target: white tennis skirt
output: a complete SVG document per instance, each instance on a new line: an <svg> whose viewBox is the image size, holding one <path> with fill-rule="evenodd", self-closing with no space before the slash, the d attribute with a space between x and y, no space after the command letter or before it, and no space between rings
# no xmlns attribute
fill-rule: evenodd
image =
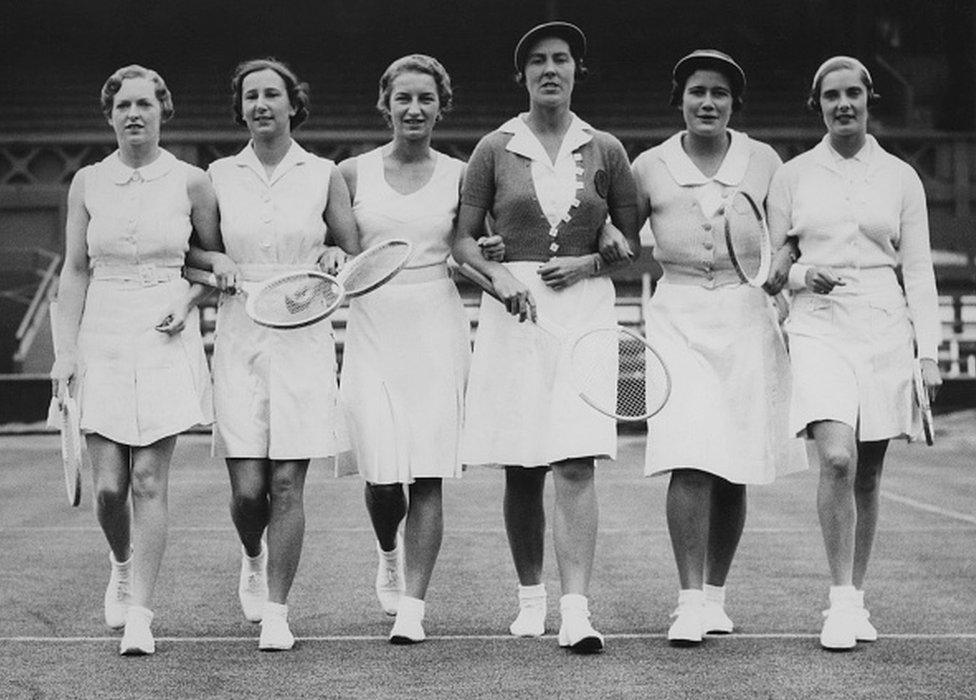
<svg viewBox="0 0 976 700"><path fill-rule="evenodd" d="M672 377L672 393L664 409L648 421L645 474L649 476L684 468L701 470L740 484L770 483L778 476L807 468L804 444L789 431L790 375L787 353L774 312L764 291L745 285L725 286L709 289L697 285L660 282L647 308L647 337L662 354Z"/></svg>
<svg viewBox="0 0 976 700"><path fill-rule="evenodd" d="M442 278L413 283L392 282L350 303L340 387L356 466L363 479L372 484L411 483L417 478L461 476L460 445L464 392L470 360L469 324L456 288L445 272Z"/></svg>
<svg viewBox="0 0 976 700"><path fill-rule="evenodd" d="M616 458L616 426L613 420L594 411L578 397L571 378L568 351L563 341L548 334L528 321L521 323L507 312L502 304L488 295L483 295L467 395L461 455L466 464L492 464L534 467L576 457ZM568 336L590 328L615 325L613 285L608 278L588 278L564 290L553 291L542 282L537 272L542 262L510 262L505 266L529 288L536 302L539 316L566 329Z"/></svg>
<svg viewBox="0 0 976 700"><path fill-rule="evenodd" d="M791 429L796 434L805 436L810 423L823 420L839 421L852 427L859 442L916 436L920 429L920 417L914 405L912 377L914 356L913 333L905 297L892 269L887 267L856 271L841 271L847 285L836 287L826 296L804 290L795 296L786 328L789 335L794 381L794 390L791 413Z"/></svg>
<svg viewBox="0 0 976 700"><path fill-rule="evenodd" d="M145 446L165 437L177 434L197 424L212 422L211 384L199 328L197 310L190 312L183 331L171 336L155 330L154 326L161 321L169 304L185 295L189 283L179 278L149 287L123 281L94 279L89 284L79 336L81 429L126 445Z"/></svg>

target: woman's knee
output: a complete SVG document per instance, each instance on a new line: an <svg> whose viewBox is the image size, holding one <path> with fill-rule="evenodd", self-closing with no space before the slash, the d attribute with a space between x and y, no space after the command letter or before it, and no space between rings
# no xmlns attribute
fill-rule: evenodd
<svg viewBox="0 0 976 700"><path fill-rule="evenodd" d="M554 478L565 484L572 484L578 486L585 486L593 482L594 478L594 463L592 459L575 459L571 460L566 460L553 465Z"/></svg>
<svg viewBox="0 0 976 700"><path fill-rule="evenodd" d="M837 447L829 447L820 451L820 467L822 476L836 480L850 481L853 477L856 467L856 457L848 450Z"/></svg>
<svg viewBox="0 0 976 700"><path fill-rule="evenodd" d="M405 500L403 487L400 483L392 484L378 484L366 483L367 497L369 501L379 506L389 508L394 508L402 504Z"/></svg>
<svg viewBox="0 0 976 700"><path fill-rule="evenodd" d="M102 480L95 484L94 491L94 496L97 506L101 510L112 510L125 507L128 499L128 486L117 480Z"/></svg>

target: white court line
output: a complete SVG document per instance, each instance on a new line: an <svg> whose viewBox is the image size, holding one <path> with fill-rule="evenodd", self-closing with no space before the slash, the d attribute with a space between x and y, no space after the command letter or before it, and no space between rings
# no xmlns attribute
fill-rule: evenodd
<svg viewBox="0 0 976 700"><path fill-rule="evenodd" d="M78 636L68 637L12 636L0 638L0 643L99 643L118 642L120 636ZM743 639L752 640L796 640L819 639L819 633L736 633L729 635L717 635L707 637L727 641ZM882 634L881 639L933 641L976 640L976 632L955 633L900 633ZM259 638L257 634L250 636L203 637L155 637L156 641L177 644L254 643ZM429 635L426 640L435 641L491 641L522 642L526 639L507 634L458 634L454 635ZM332 635L328 636L310 636L296 637L296 641L313 642L388 642L387 635ZM608 640L665 640L666 635L662 633L610 633L603 636ZM540 639L556 639L556 635L548 634Z"/></svg>
<svg viewBox="0 0 976 700"><path fill-rule="evenodd" d="M881 495L891 500L916 509L936 514L948 518L968 523L972 525L976 525L976 516L940 507L936 505L923 502L889 491L883 489Z"/></svg>
<svg viewBox="0 0 976 700"><path fill-rule="evenodd" d="M97 526L0 526L0 534L9 533L100 533L101 529ZM972 528L956 525L943 526L878 528L878 533L912 534L917 533L969 532ZM598 535L668 535L667 528L601 528ZM801 534L820 533L815 527L765 528L751 528L747 527L743 534ZM167 528L170 533L235 533L234 527L229 526L176 526ZM371 527L325 527L306 528L306 534L373 534ZM480 527L472 528L445 528L445 535L460 534L505 534L505 530L499 527L485 528ZM976 526L976 517L966 521Z"/></svg>

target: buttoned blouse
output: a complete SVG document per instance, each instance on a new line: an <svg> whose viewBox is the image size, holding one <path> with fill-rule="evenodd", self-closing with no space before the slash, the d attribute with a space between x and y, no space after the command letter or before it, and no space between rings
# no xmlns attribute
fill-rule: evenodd
<svg viewBox="0 0 976 700"><path fill-rule="evenodd" d="M309 153L293 141L290 148L269 178L251 143L236 155L218 160L211 164L209 172L216 191L221 217L221 231L226 252L235 262L264 265L307 266L315 264L325 247L326 226L323 216L328 204L329 184L336 165L332 161Z"/></svg>
<svg viewBox="0 0 976 700"><path fill-rule="evenodd" d="M653 236L655 260L661 264L666 283L695 284L708 288L742 284L729 258L724 238L724 221L721 203L738 189L745 191L757 202L764 202L773 174L781 164L780 158L769 145L750 139L747 135L730 129L730 146L718 171L711 179L702 173L682 148L683 130L661 144L644 152L635 159L633 166L639 196L648 199L650 215L650 228ZM703 211L703 200L708 211Z"/></svg>
<svg viewBox="0 0 976 700"><path fill-rule="evenodd" d="M885 151L872 135L868 135L865 145L855 158L845 160L830 147L828 135L812 149L789 161L777 174L771 186L769 200L770 229L775 247L788 236L797 236L802 259L791 268L790 287L805 288L805 273L812 266L825 266L838 269L841 276L855 276L861 270L901 266L905 293L921 357L936 358L941 336L937 310L937 295L931 255L925 194L920 178L911 166Z"/></svg>
<svg viewBox="0 0 976 700"><path fill-rule="evenodd" d="M85 176L85 206L90 216L86 236L91 267L144 265L177 268L183 265L192 226L190 218L191 204L187 191L187 178L191 167L163 149L158 158L148 165L134 169L123 163L117 151L98 163L88 167Z"/></svg>
<svg viewBox="0 0 976 700"><path fill-rule="evenodd" d="M626 153L619 141L610 134L595 129L574 114L555 160L550 159L545 149L519 115L481 139L468 162L461 202L488 210L491 228L505 240L507 261L543 261L555 256L575 256L596 252L599 232L610 210L636 206L635 193Z"/></svg>

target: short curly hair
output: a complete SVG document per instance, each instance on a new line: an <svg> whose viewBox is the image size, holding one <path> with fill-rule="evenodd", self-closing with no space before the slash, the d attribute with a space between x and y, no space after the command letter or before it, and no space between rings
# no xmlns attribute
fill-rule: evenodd
<svg viewBox="0 0 976 700"><path fill-rule="evenodd" d="M379 81L379 93L376 107L390 125L390 102L393 82L399 75L412 72L430 75L434 79L437 90L441 115L448 113L453 107L453 93L450 76L441 63L436 59L430 56L422 54L412 54L399 58L392 62L382 75Z"/></svg>
<svg viewBox="0 0 976 700"><path fill-rule="evenodd" d="M118 69L105 82L101 91L101 108L106 118L111 119L115 95L120 91L123 80L135 78L145 78L151 80L155 86L155 95L161 107L161 121L166 121L172 117L175 112L171 93L162 77L155 71L136 64L132 64Z"/></svg>
<svg viewBox="0 0 976 700"><path fill-rule="evenodd" d="M233 111L235 122L240 125L247 125L243 118L242 105L242 89L243 79L251 73L268 69L273 71L280 76L285 84L287 95L291 106L295 108L295 113L290 117L289 124L292 129L296 128L307 120L310 110L309 85L301 81L292 69L285 63L273 57L265 57L241 62L235 69L231 83L233 98Z"/></svg>

